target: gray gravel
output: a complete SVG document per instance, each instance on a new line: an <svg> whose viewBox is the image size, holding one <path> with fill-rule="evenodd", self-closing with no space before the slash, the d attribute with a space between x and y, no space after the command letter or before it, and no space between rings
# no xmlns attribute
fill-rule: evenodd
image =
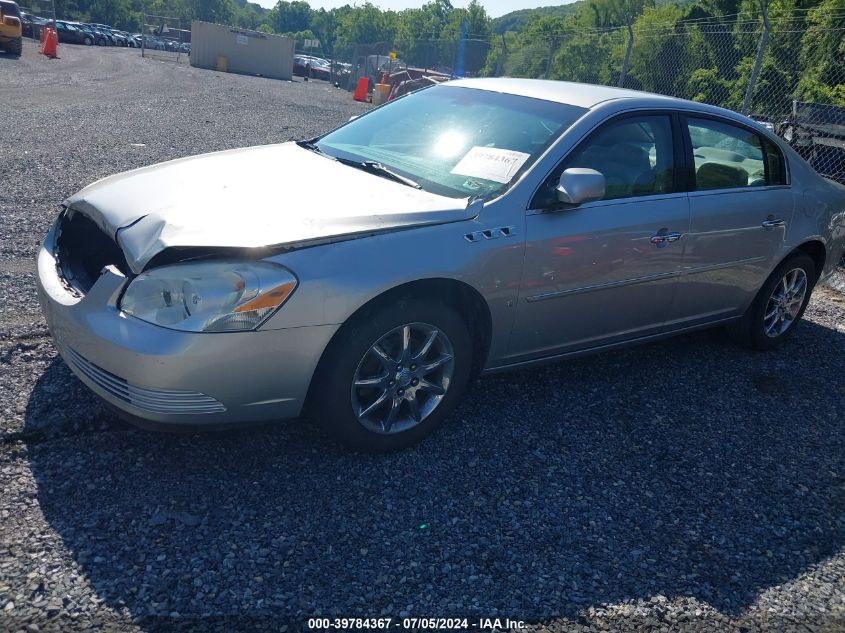
<svg viewBox="0 0 845 633"><path fill-rule="evenodd" d="M61 199L94 179L119 171L198 152L309 136L365 108L321 82L291 83L217 73L140 59L134 51L62 46L59 61L47 62L28 41L21 60L0 56L2 180L0 210L0 630L299 630L310 616L457 616L523 619L531 630L746 630L845 631L845 392L841 378L845 349L845 295L820 287L796 336L779 352L761 355L738 348L714 331L639 348L478 380L449 425L418 448L389 456L354 456L333 445L304 420L235 432L194 435L146 433L117 422L57 359L34 301L32 259Z"/></svg>

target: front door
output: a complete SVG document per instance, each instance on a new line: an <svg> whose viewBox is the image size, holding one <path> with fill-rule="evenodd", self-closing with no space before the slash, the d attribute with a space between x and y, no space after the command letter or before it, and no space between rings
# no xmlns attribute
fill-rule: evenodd
<svg viewBox="0 0 845 633"><path fill-rule="evenodd" d="M688 198L679 188L675 165L677 126L669 115L649 114L617 118L603 125L561 163L532 202L527 219L526 252L523 277L509 356L512 361L563 353L645 336L660 329L668 317L683 259L689 223ZM562 171L570 167L588 167L605 175L606 191L604 199L569 208L556 206L553 187Z"/></svg>

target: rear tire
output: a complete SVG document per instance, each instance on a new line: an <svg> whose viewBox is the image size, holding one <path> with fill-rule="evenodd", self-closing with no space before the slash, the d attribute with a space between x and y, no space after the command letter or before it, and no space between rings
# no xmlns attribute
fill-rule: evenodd
<svg viewBox="0 0 845 633"><path fill-rule="evenodd" d="M471 374L473 349L469 330L463 318L452 306L432 301L403 298L397 301L377 303L344 325L325 353L315 374L309 394L308 414L332 436L351 448L365 452L388 452L408 447L422 440L442 424L465 392ZM378 384L368 387L361 384L379 380ZM375 403L371 413L362 413ZM377 347L387 354L373 352Z"/></svg>
<svg viewBox="0 0 845 633"><path fill-rule="evenodd" d="M88 37L87 36L84 40L84 44L87 46L92 46L94 42L93 42L92 38Z"/></svg>
<svg viewBox="0 0 845 633"><path fill-rule="evenodd" d="M762 350L770 350L779 347L790 336L803 315L818 277L814 261L806 253L795 253L782 262L772 273L763 285L751 305L741 319L730 327L729 332L735 340L753 349Z"/></svg>

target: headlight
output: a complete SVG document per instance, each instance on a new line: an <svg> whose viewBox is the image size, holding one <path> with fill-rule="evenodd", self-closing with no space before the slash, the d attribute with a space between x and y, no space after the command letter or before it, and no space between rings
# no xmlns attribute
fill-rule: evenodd
<svg viewBox="0 0 845 633"><path fill-rule="evenodd" d="M298 284L294 275L284 267L266 262L244 262L240 261L181 264L152 270L137 277L130 283L120 303L120 307L125 313L154 324L178 330L197 332L243 331L253 329L259 325L287 300Z"/></svg>

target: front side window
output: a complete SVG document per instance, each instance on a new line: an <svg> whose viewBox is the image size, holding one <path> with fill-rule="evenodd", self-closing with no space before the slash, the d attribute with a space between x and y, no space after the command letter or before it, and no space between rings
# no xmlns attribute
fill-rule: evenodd
<svg viewBox="0 0 845 633"><path fill-rule="evenodd" d="M673 191L674 156L672 131L670 118L665 115L645 115L634 117L627 117L604 124L566 158L551 175L532 204L532 208L547 208L557 204L555 188L563 171L569 168L588 168L600 172L605 178L605 200L611 200L669 193Z"/></svg>
<svg viewBox="0 0 845 633"><path fill-rule="evenodd" d="M583 108L534 98L483 90L443 85L421 90L386 105L320 138L316 144L322 152L339 158L358 161L375 161L419 183L423 189L452 197L489 197L501 193L538 159L543 152L576 120L587 111Z"/></svg>
<svg viewBox="0 0 845 633"><path fill-rule="evenodd" d="M724 122L706 119L688 118L687 123L693 150L696 190L707 190L761 186L766 185L766 169L761 139L756 133Z"/></svg>

